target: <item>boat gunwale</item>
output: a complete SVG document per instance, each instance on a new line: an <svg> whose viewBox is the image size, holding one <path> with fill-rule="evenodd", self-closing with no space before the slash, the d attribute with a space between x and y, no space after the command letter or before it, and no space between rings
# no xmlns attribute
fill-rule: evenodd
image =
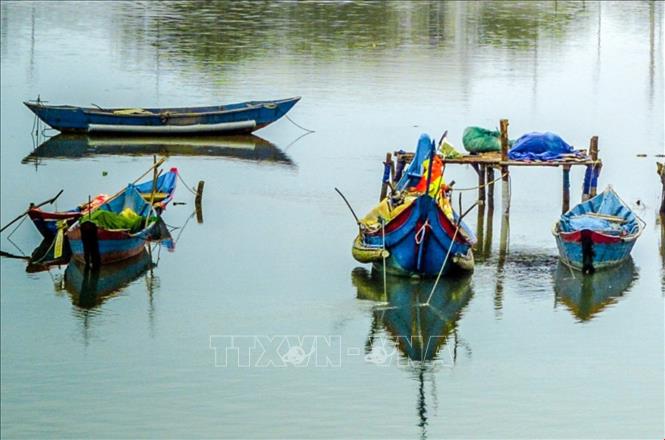
<svg viewBox="0 0 665 440"><path fill-rule="evenodd" d="M246 105L246 107L204 112L183 112L187 109L191 110L199 108L212 108L216 106L183 107L171 108L140 108L151 113L149 114L117 114L116 111L129 110L132 108L125 107L119 108L99 109L92 107L82 107L70 105L48 105L40 103L25 101L22 103L31 109L66 110L74 111L79 110L86 114L101 115L105 115L124 118L151 118L164 116L164 113L169 113L169 119L184 117L203 116L208 116L224 114L237 113L251 110L255 110L267 104L279 105L300 100L300 96L275 100L255 101L250 101L228 104L225 106ZM158 110L160 112L152 112Z"/></svg>

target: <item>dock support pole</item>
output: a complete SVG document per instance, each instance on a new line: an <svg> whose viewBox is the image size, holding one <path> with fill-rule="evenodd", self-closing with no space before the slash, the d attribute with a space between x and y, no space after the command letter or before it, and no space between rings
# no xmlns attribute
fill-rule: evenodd
<svg viewBox="0 0 665 440"><path fill-rule="evenodd" d="M562 192L563 190L562 197L562 213L566 213L570 208L570 171L571 165L563 165L563 185Z"/></svg>
<svg viewBox="0 0 665 440"><path fill-rule="evenodd" d="M485 206L485 182L486 166L474 164L474 168L478 175L478 197L477 220L477 238L476 251L482 252L484 241Z"/></svg>
<svg viewBox="0 0 665 440"><path fill-rule="evenodd" d="M394 167L392 159L392 155L389 151L386 155L386 158L384 163L384 173L383 173L381 189L379 201L381 201L386 197L388 188L390 183L391 171L394 176L393 171Z"/></svg>
<svg viewBox="0 0 665 440"><path fill-rule="evenodd" d="M582 201L586 201L590 198L595 196L597 191L597 177L600 171L601 165L598 161L598 136L593 136L590 141L589 152L590 159L593 161L593 164L587 166L587 167L583 184Z"/></svg>
<svg viewBox="0 0 665 440"><path fill-rule="evenodd" d="M487 166L486 174L487 190L487 203L488 211L492 210L493 212L494 206L494 181L495 177L494 172L494 168L491 166Z"/></svg>
<svg viewBox="0 0 665 440"><path fill-rule="evenodd" d="M594 161L593 168L593 177L591 183L589 196L590 198L596 196L597 192L597 177L600 170L601 166L598 162L598 136L593 136L590 141L590 158Z"/></svg>
<svg viewBox="0 0 665 440"><path fill-rule="evenodd" d="M658 163L657 161L657 171L660 177L662 186L660 213L661 217L665 215L665 163ZM665 224L660 226L665 227Z"/></svg>
<svg viewBox="0 0 665 440"><path fill-rule="evenodd" d="M510 197L509 174L508 166L506 163L508 160L508 150L509 146L508 137L508 127L509 123L507 119L500 119L501 160L502 164L501 166L502 180L502 193L503 215L505 216L509 215L510 207Z"/></svg>

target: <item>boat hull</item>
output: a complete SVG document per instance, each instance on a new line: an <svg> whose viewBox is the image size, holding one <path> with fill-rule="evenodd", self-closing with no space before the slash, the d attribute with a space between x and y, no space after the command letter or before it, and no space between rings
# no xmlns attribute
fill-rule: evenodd
<svg viewBox="0 0 665 440"><path fill-rule="evenodd" d="M64 222L67 227L72 225L82 215L80 211L75 210L62 212L47 212L36 208L29 210L28 215L31 220L40 233L45 239L52 238L57 234L59 222Z"/></svg>
<svg viewBox="0 0 665 440"><path fill-rule="evenodd" d="M473 234L463 223L459 226L461 232L455 233L456 226L444 213L436 202L429 195L422 195L407 208L385 225L385 247L383 233L381 229L371 234L365 234L361 242L366 249L385 249L388 254L385 260L386 272L400 276L435 277L440 274L447 275L457 272L473 271L474 261L471 248L473 244ZM372 262L377 270L383 270L384 264L383 257L379 257Z"/></svg>
<svg viewBox="0 0 665 440"><path fill-rule="evenodd" d="M99 256L99 264L103 265L125 260L140 254L144 250L146 241L149 237L149 232L145 230L137 234L131 234L125 231L117 231L98 229L96 235L97 238L96 243L86 246L83 239L81 228L77 225L67 233L72 253L72 256L75 260L85 264L91 264L90 255L96 251ZM90 249L89 246L96 246L96 249Z"/></svg>
<svg viewBox="0 0 665 440"><path fill-rule="evenodd" d="M571 233L555 233L560 259L563 263L577 270L591 272L597 270L602 270L618 266L629 258L637 237L631 237L627 239L619 237L611 237L589 230L584 230ZM589 254L586 258L591 261L585 262L585 252Z"/></svg>
<svg viewBox="0 0 665 440"><path fill-rule="evenodd" d="M104 109L67 106L50 106L37 102L25 102L24 104L49 126L62 132L95 133L122 133L136 135L181 135L250 133L274 122L283 116L301 99L297 97L275 101L256 101L208 107L159 109L138 109L133 113L127 109Z"/></svg>

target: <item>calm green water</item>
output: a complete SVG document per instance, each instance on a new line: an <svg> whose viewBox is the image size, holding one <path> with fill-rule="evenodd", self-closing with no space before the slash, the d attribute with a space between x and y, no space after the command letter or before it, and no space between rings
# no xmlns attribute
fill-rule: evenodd
<svg viewBox="0 0 665 440"><path fill-rule="evenodd" d="M111 106L198 105L300 95L304 99L289 113L295 122L317 131L298 140L303 132L285 119L257 133L265 141L245 138L225 147L246 152L219 156L173 155L169 161L190 184L205 179L203 224L191 218L194 197L181 186L165 220L180 234L174 253L156 249L152 274L139 262L106 275L106 290L93 297L77 294L77 272L63 267L28 275L23 261L1 258L1 430L3 438L267 437L364 438L572 438L658 438L663 437L665 246L656 215L660 194L654 156L663 153L663 3L651 2L611 3L526 2L420 3L22 3L1 2L1 223L64 188L57 207L66 208L97 192L111 192L147 169L152 156L109 154L23 160L33 149L33 116L20 102L38 96L52 103ZM549 229L560 211L561 172L555 169L516 169L511 172L512 200L508 254L499 253L500 218L495 214L493 243L470 278L444 282L427 308L411 306L427 298L432 284L389 278L385 295L382 282L349 255L356 225L332 187L341 188L359 213L371 208L378 196L384 152L401 147L412 148L422 131L438 137L446 129L457 146L466 125L497 126L499 118L510 118L511 135L552 129L580 148L598 134L603 168L599 185L612 184L648 223L634 250L632 265L583 285L557 266L557 250ZM39 242L38 234L26 221L10 238L26 254ZM477 183L473 169L450 165L446 173L463 188ZM580 200L582 169L572 170L573 204ZM418 345L418 330L436 341L424 349ZM3 233L2 250L19 253ZM239 350L225 352L232 336ZM406 362L424 354L433 361ZM470 206L475 195L468 191L463 200Z"/></svg>

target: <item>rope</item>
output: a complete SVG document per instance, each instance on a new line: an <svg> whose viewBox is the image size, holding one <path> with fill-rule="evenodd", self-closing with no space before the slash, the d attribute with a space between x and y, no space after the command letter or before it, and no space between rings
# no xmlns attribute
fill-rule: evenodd
<svg viewBox="0 0 665 440"><path fill-rule="evenodd" d="M309 133L314 133L315 131L306 128L293 121L288 115L285 115L286 119L290 121L292 124L305 131Z"/></svg>
<svg viewBox="0 0 665 440"><path fill-rule="evenodd" d="M456 191L467 191L480 189L485 187L491 184L493 184L500 180L504 177L509 175L509 173L504 173L497 178L493 180L482 185L472 187L462 188L452 188Z"/></svg>
<svg viewBox="0 0 665 440"><path fill-rule="evenodd" d="M7 238L10 238L16 231L21 225L25 220L27 216L27 214L23 216L23 217L16 227L8 234Z"/></svg>
<svg viewBox="0 0 665 440"><path fill-rule="evenodd" d="M386 262L385 239L385 222L382 218L382 249L383 271L383 284L384 296L387 300L387 287L386 266Z"/></svg>
<svg viewBox="0 0 665 440"><path fill-rule="evenodd" d="M178 177L185 187L194 195L198 194L196 193L197 192L192 189L194 188L193 186L191 187L186 183L182 177L180 172L179 172L177 173L176 173Z"/></svg>
<svg viewBox="0 0 665 440"><path fill-rule="evenodd" d="M460 228L460 224L457 224L455 232L453 235L448 251L438 274L429 296L425 304L428 305L430 304L430 301L439 282L446 264L452 250L453 245Z"/></svg>
<svg viewBox="0 0 665 440"><path fill-rule="evenodd" d="M431 226L429 224L429 220L427 219L423 225L421 227L416 233L414 237L416 244L421 244L424 238L426 230L429 227L431 230Z"/></svg>

